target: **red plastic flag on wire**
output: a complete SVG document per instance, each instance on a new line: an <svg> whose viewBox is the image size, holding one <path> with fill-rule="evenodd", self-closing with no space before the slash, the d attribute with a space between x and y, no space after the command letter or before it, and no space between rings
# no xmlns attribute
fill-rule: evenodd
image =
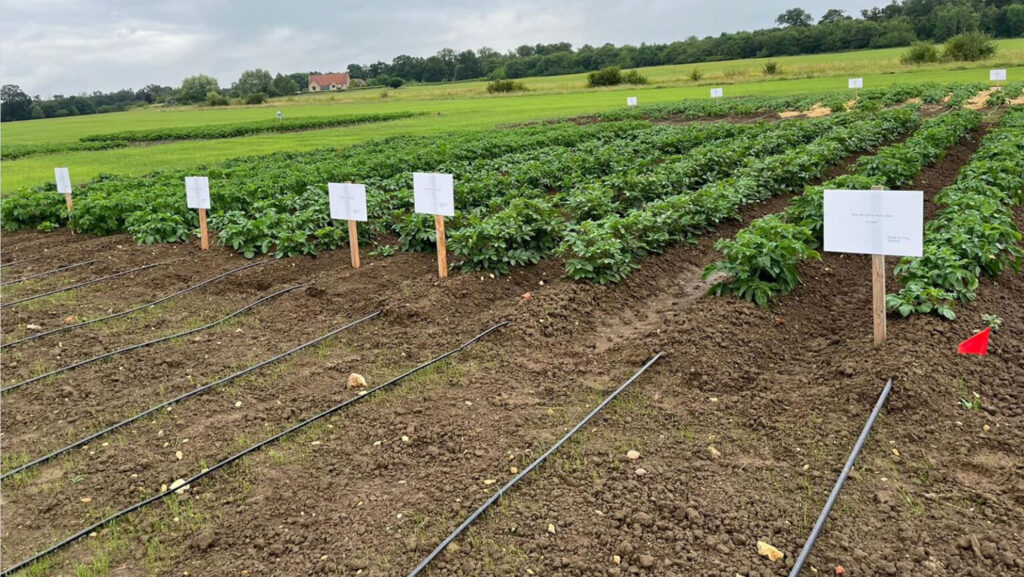
<svg viewBox="0 0 1024 577"><path fill-rule="evenodd" d="M957 353L962 354L987 355L989 340L991 329L986 327L986 329L971 337L959 344Z"/></svg>

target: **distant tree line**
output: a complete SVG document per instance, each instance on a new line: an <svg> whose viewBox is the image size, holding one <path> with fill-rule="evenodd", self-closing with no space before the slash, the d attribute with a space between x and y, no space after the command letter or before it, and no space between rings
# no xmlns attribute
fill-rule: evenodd
<svg viewBox="0 0 1024 577"><path fill-rule="evenodd" d="M521 46L504 54L487 47L459 52L446 48L427 58L405 55L396 56L391 63L380 61L368 65L350 64L348 70L351 77L364 79L370 84L386 83L377 80L399 78L407 82L435 82L477 79L521 78L590 72L612 66L624 68L822 53L873 48L908 46L917 41L943 42L963 32L979 31L994 37L1018 37L1024 35L1024 0L902 0L885 6L862 10L858 18L837 9L829 9L815 22L811 14L800 8L793 8L779 15L774 28L723 34L662 44L583 46L575 49L567 42Z"/></svg>
<svg viewBox="0 0 1024 577"><path fill-rule="evenodd" d="M512 79L596 71L610 67L631 68L671 64L684 64L761 57L771 57L912 45L916 42L942 42L961 33L975 31L999 38L1024 36L1024 0L894 0L890 5L863 10L857 18L837 9L827 10L816 22L810 13L797 7L778 15L775 28L737 32L661 44L582 46L574 50L569 42L527 45L502 53L490 48L458 51L446 47L428 58L400 54L389 63L380 61L367 65L349 64L350 78L366 80L367 84L397 88L408 82L439 82L478 79ZM305 92L310 72L272 75L264 69L246 70L230 88L221 88L215 78L203 74L186 78L179 88L151 85L139 90L127 89L109 93L96 92L74 96L57 95L47 100L28 96L16 85L4 85L0 94L0 121L69 116L117 111L155 103L228 105L232 100L256 104L270 97Z"/></svg>

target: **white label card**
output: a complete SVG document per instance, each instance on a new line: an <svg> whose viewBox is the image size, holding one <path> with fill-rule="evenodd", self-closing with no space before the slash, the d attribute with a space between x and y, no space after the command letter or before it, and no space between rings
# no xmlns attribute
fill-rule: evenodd
<svg viewBox="0 0 1024 577"><path fill-rule="evenodd" d="M848 89L859 89L863 88L863 78L850 78L848 81Z"/></svg>
<svg viewBox="0 0 1024 577"><path fill-rule="evenodd" d="M630 96L632 97L627 97L627 106L637 106L638 102L638 98L634 96Z"/></svg>
<svg viewBox="0 0 1024 577"><path fill-rule="evenodd" d="M1007 81L1007 73L1006 69L991 69L990 72L990 81Z"/></svg>
<svg viewBox="0 0 1024 577"><path fill-rule="evenodd" d="M713 98L719 98L723 97L723 88L713 88L711 89L710 90L710 97Z"/></svg>
<svg viewBox="0 0 1024 577"><path fill-rule="evenodd" d="M454 216L454 182L453 175L440 173L417 173L413 173L414 181L414 196L415 212L420 213L447 216Z"/></svg>
<svg viewBox="0 0 1024 577"><path fill-rule="evenodd" d="M59 167L54 169L56 184L58 193L65 194L72 194L72 187L68 168L64 167Z"/></svg>
<svg viewBox="0 0 1024 577"><path fill-rule="evenodd" d="M824 190L824 250L828 252L897 256L921 257L923 249L923 191L859 190Z"/></svg>
<svg viewBox="0 0 1024 577"><path fill-rule="evenodd" d="M210 209L211 205L208 178L206 177L185 177L185 183L188 209Z"/></svg>
<svg viewBox="0 0 1024 577"><path fill-rule="evenodd" d="M341 220L367 221L366 188L364 184L342 183L329 183L328 188L331 219Z"/></svg>

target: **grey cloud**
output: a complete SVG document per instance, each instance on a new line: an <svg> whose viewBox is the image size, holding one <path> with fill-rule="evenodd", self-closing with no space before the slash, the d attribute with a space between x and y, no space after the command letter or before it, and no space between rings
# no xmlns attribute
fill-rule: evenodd
<svg viewBox="0 0 1024 577"><path fill-rule="evenodd" d="M284 73L314 69L341 71L351 62L389 61L398 54L429 56L445 46L458 50L488 46L504 52L519 45L565 41L578 45L661 43L737 30L770 27L776 15L798 4L817 17L833 6L853 14L883 0L673 0L627 0L596 2L577 0L459 0L430 2L414 0L351 1L183 0L158 2L123 0L5 0L0 29L0 80L20 85L29 94L75 93L143 86L152 83L176 85L187 75L204 73L216 76L223 86L229 86L243 70L258 67Z"/></svg>

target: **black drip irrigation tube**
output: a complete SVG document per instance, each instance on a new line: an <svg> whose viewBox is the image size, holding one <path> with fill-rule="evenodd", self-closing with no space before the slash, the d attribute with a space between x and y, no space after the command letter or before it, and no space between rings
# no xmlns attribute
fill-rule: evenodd
<svg viewBox="0 0 1024 577"><path fill-rule="evenodd" d="M8 266L12 266L34 261L39 260L40 257L33 257L29 258L0 264L0 268L4 268Z"/></svg>
<svg viewBox="0 0 1024 577"><path fill-rule="evenodd" d="M320 343L348 329L380 315L382 311L378 311L343 326L314 339L273 357L260 362L247 368L216 380L166 401L81 439L0 475L1 481L35 466L49 461L69 451L92 442L98 438L113 432L160 410L166 408L218 386L258 370L309 347Z"/></svg>
<svg viewBox="0 0 1024 577"><path fill-rule="evenodd" d="M11 281L0 283L0 287L18 284L30 280L54 274L65 271L95 263L95 260L90 260L72 264L27 276Z"/></svg>
<svg viewBox="0 0 1024 577"><path fill-rule="evenodd" d="M519 481L538 466L592 419L599 412L639 377L663 355L659 352L617 389L606 398L581 421L544 453L511 480L503 486L466 519L408 574L408 577L414 577L418 575L453 541L481 515Z"/></svg>
<svg viewBox="0 0 1024 577"><path fill-rule="evenodd" d="M78 328L92 324L131 314L135 312L156 306L174 298L181 296L230 275L244 270L273 262L271 259L255 262L230 270L154 301L126 310L86 321L60 327L26 337L12 342L0 344L0 350L18 345L54 334Z"/></svg>
<svg viewBox="0 0 1024 577"><path fill-rule="evenodd" d="M309 283L288 287L261 298L217 320L202 326L156 339L128 346L58 368L43 374L25 380L7 387L0 389L0 394L5 394L9 392L50 377L55 376L110 357L154 345L209 329L221 324L259 305L280 295L309 285Z"/></svg>
<svg viewBox="0 0 1024 577"><path fill-rule="evenodd" d="M797 577L800 573L823 528L832 509L852 469L859 454L869 435L874 424L892 389L893 382L890 377L883 389L874 408L853 449L833 489L790 573L788 577Z"/></svg>
<svg viewBox="0 0 1024 577"><path fill-rule="evenodd" d="M79 283L51 291L0 304L0 308L5 308L26 302L66 292L97 283L116 278L132 273L155 267L166 263L155 263L135 268Z"/></svg>
<svg viewBox="0 0 1024 577"><path fill-rule="evenodd" d="M390 380L362 394L351 398L258 443L249 447L234 455L187 479L179 486L156 494L106 518L74 534L46 550L3 571L0 577L5 577L14 573L66 546L100 529L122 517L160 500L193 483L292 433L313 423L323 419L350 405L369 397L438 362L463 350L492 332L508 324L508 321L504 321L481 333L465 343Z"/></svg>

